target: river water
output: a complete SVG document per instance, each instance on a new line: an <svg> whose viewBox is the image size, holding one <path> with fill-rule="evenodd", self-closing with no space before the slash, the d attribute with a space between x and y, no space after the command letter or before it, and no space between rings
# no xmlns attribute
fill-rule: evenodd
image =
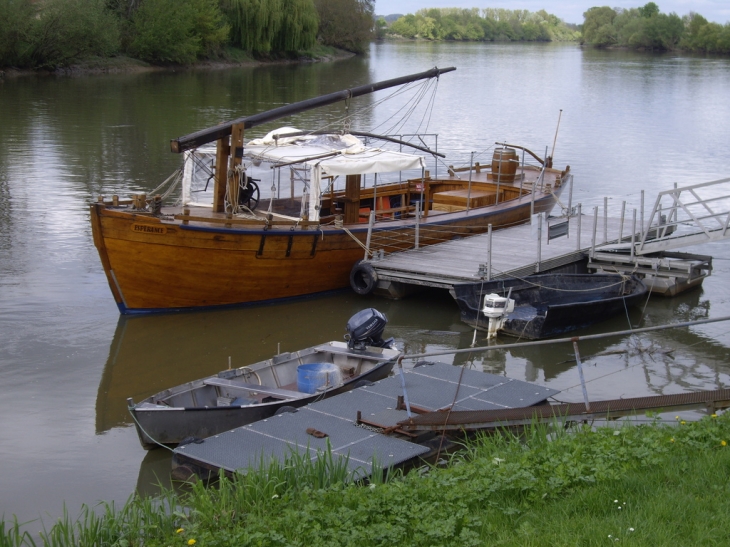
<svg viewBox="0 0 730 547"><path fill-rule="evenodd" d="M445 66L458 68L440 79L433 107L397 125L403 111L380 101L388 92L352 101L351 112L365 112L353 121L354 128L384 133L423 130L439 134L439 148L453 165L468 163L471 154L488 162L495 140L523 144L542 154L553 147L559 115L563 110L554 152L556 166L570 165L575 176L573 202L592 208L608 196L610 213L618 216L622 200L638 208L642 189L649 205L660 190L730 177L730 59L582 49L574 45L428 44L373 44L369 56L331 63L211 70L72 77L29 77L0 81L0 511L7 518L16 513L21 521L42 518L47 525L62 514L64 502L73 516L83 503L126 500L135 490L154 492L154 484L170 471L167 451L143 452L126 411L126 397L137 400L163 388L226 368L230 356L235 366L342 336L349 316L370 305L388 314L388 331L406 351L415 352L468 347L473 334L460 320L456 305L446 293L432 292L400 301L343 294L264 307L126 319L119 316L94 248L88 218L88 204L95 196L150 191L177 167L180 157L169 152L169 139L233 118L348 87ZM716 323L699 327L580 344L592 399L662 394L726 387L730 381L730 323ZM580 401L581 389L569 346L440 358L563 390L560 400ZM730 315L730 244L716 243L691 250L715 256L713 275L698 289L672 299L650 298L644 312L630 318L642 326ZM341 123L343 104L300 115L285 124L309 128ZM625 316L582 333L627 329ZM260 135L274 127L264 127L251 132Z"/></svg>

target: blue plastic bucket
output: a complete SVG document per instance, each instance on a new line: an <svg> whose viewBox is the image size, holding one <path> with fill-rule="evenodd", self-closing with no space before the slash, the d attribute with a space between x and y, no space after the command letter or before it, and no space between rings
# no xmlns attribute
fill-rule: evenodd
<svg viewBox="0 0 730 547"><path fill-rule="evenodd" d="M297 389L301 392L311 394L317 393L320 388L337 385L341 383L341 374L339 369L336 365L329 363L312 363L297 366Z"/></svg>

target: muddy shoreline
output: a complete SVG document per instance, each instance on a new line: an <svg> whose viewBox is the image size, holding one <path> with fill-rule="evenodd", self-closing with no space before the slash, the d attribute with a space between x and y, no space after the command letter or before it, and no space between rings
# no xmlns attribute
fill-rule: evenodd
<svg viewBox="0 0 730 547"><path fill-rule="evenodd" d="M190 65L152 65L140 60L122 56L107 58L91 58L69 66L52 69L19 69L11 67L0 69L0 79L30 76L80 76L114 74L125 74L151 72L178 72L196 70L221 70L239 67L269 66L279 64L289 64L331 62L350 58L354 56L352 52L340 50L334 52L315 57L302 56L295 59L254 59L240 60L218 59L202 60Z"/></svg>

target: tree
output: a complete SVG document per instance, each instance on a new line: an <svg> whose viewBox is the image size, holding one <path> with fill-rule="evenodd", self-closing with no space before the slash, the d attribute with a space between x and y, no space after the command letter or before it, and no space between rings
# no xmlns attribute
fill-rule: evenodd
<svg viewBox="0 0 730 547"><path fill-rule="evenodd" d="M373 36L374 22L374 0L313 0L319 16L319 40L324 44L340 48L357 53L364 52Z"/></svg>
<svg viewBox="0 0 730 547"><path fill-rule="evenodd" d="M310 49L316 42L318 30L318 14L312 0L282 0L283 8L283 13L279 30L272 43L272 50L291 53Z"/></svg>
<svg viewBox="0 0 730 547"><path fill-rule="evenodd" d="M271 51L273 43L279 31L284 13L281 0L221 0L221 8L231 27L230 39L232 44L245 50L260 53L266 53Z"/></svg>
<svg viewBox="0 0 730 547"><path fill-rule="evenodd" d="M148 61L160 63L176 63L187 64L218 47L227 40L229 28L224 22L216 0L144 0L133 17L134 36L130 45L130 51L139 58Z"/></svg>
<svg viewBox="0 0 730 547"><path fill-rule="evenodd" d="M33 67L48 67L65 66L82 57L90 55L109 56L115 54L120 46L120 35L118 23L113 14L107 9L103 0L47 0L40 8L34 20L30 35L29 64Z"/></svg>
<svg viewBox="0 0 730 547"><path fill-rule="evenodd" d="M379 17L375 24L375 33L377 40L381 40L385 37L388 26L386 21L383 17Z"/></svg>
<svg viewBox="0 0 730 547"><path fill-rule="evenodd" d="M32 40L31 36L36 13L35 9L29 0L0 0L0 21L4 21L0 26L0 66L21 66L27 63L27 56Z"/></svg>
<svg viewBox="0 0 730 547"><path fill-rule="evenodd" d="M407 38L415 38L417 33L416 26L416 18L412 13L399 18L391 25L390 30L391 33L397 35Z"/></svg>
<svg viewBox="0 0 730 547"><path fill-rule="evenodd" d="M654 16L659 15L660 11L658 6L655 2L650 2L642 7L638 8L639 15L644 18L650 18Z"/></svg>
<svg viewBox="0 0 730 547"><path fill-rule="evenodd" d="M609 7L605 6L603 7L593 7L584 13L583 38L583 42L601 46L612 45L616 43L617 39L613 23L618 13Z"/></svg>

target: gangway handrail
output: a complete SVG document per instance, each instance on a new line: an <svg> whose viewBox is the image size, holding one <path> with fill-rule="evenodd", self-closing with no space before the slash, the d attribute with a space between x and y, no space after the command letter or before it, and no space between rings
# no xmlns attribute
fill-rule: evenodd
<svg viewBox="0 0 730 547"><path fill-rule="evenodd" d="M711 205L724 200L730 200L730 195L702 198L696 191L730 182L730 178L716 180L663 191L658 193L648 223L649 229L642 230L641 239L635 247L635 255L641 255L701 243L713 241L730 237L730 206L727 211L714 211ZM692 224L700 231L674 235L667 233L672 226L688 225ZM662 201L666 196L670 196L672 203L668 208L662 208ZM682 201L682 193L692 195L694 201ZM688 216L686 220L679 220L679 211L683 211ZM709 214L702 214L692 209L698 207L704 210ZM650 237L653 231L657 237Z"/></svg>

